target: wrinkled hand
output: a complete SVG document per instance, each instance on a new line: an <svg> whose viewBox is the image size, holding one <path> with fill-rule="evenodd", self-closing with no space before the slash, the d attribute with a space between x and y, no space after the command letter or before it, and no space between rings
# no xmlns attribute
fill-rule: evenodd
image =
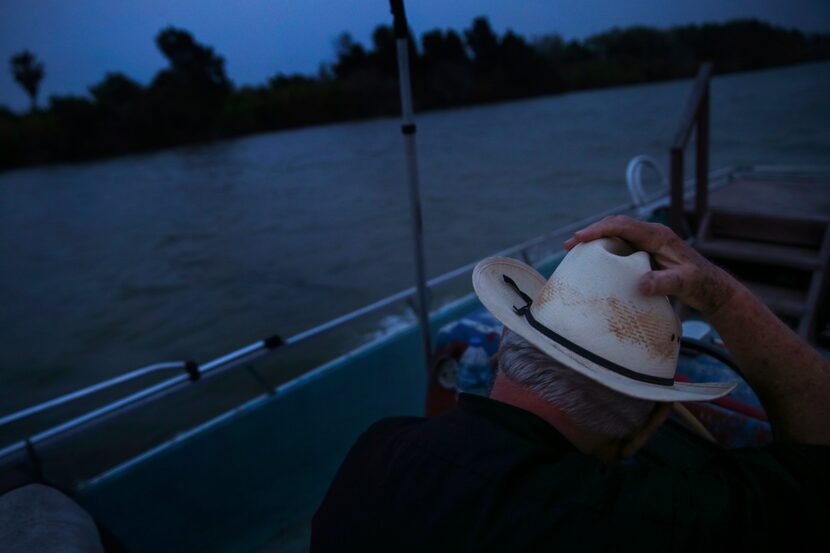
<svg viewBox="0 0 830 553"><path fill-rule="evenodd" d="M723 270L712 264L666 226L654 223L648 223L625 216L619 215L608 217L577 232L563 244L568 251L581 242L587 242L604 237L618 237L628 242L637 249L650 253L658 268L644 275L639 282L639 290L646 295L671 295L708 317L714 315L735 293L738 285L736 280Z"/></svg>

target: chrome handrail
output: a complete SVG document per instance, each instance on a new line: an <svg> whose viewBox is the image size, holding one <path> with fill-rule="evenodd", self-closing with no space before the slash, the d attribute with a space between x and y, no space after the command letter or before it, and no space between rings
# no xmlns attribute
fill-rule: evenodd
<svg viewBox="0 0 830 553"><path fill-rule="evenodd" d="M643 187L642 176L642 172L645 167L651 167L658 175L660 182L663 188L667 188L667 182L662 168L659 162L651 156L645 155L638 155L630 160L626 169L626 182L630 196L635 205L640 208L647 203L649 199L653 199L660 196L666 192L662 190L652 194L646 194Z"/></svg>
<svg viewBox="0 0 830 553"><path fill-rule="evenodd" d="M0 427L15 421L86 396L102 390L152 373L174 369L185 369L186 361L174 361L157 363L134 370L124 374L64 395L4 416L0 418Z"/></svg>

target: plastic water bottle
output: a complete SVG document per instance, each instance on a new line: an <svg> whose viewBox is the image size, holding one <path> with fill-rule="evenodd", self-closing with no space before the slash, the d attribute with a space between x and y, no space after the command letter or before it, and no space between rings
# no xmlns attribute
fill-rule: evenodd
<svg viewBox="0 0 830 553"><path fill-rule="evenodd" d="M492 374L490 360L488 355L482 345L481 339L476 336L469 339L468 346L460 359L457 383L457 388L459 392L463 392L481 395L487 395L491 386Z"/></svg>

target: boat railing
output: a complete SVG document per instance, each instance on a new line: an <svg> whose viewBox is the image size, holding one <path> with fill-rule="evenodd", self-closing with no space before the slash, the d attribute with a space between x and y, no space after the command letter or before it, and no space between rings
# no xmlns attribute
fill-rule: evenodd
<svg viewBox="0 0 830 553"><path fill-rule="evenodd" d="M665 194L665 191L661 189L650 193L646 192L643 183L643 170L648 168L657 175L660 184L663 188L667 188L667 185L661 164L654 158L647 155L638 155L630 160L626 169L626 182L631 199L638 209L638 214L642 211L644 206L652 200L656 199Z"/></svg>
<svg viewBox="0 0 830 553"><path fill-rule="evenodd" d="M704 63L699 70L692 91L682 115L670 149L670 179L671 201L669 217L670 226L681 236L688 236L690 233L685 221L684 154L693 130L696 130L695 149L695 214L697 222L701 220L708 208L709 146L709 112L710 84L712 69L712 63Z"/></svg>

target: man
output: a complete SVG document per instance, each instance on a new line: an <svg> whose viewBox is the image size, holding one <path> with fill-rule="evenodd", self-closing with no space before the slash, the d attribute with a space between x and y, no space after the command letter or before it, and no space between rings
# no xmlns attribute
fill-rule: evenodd
<svg viewBox="0 0 830 553"><path fill-rule="evenodd" d="M457 408L437 418L396 417L379 421L360 437L344 462L312 523L312 551L386 550L390 551L685 550L830 550L827 533L830 454L830 363L796 336L730 275L709 263L666 227L619 216L606 219L577 232L564 246L570 251L549 281L517 261L498 258L482 261L474 273L474 286L483 304L507 326L499 352L499 371L489 399L461 394ZM679 337L679 327L665 298L668 294L698 310L714 325L766 409L776 439L770 447L730 451L693 440L675 425L665 425L657 437L674 451L688 454L681 460L656 460L645 451L635 456L666 419L672 402L711 399L731 390L722 384L682 384L673 380ZM625 243L648 254L627 252Z"/></svg>

